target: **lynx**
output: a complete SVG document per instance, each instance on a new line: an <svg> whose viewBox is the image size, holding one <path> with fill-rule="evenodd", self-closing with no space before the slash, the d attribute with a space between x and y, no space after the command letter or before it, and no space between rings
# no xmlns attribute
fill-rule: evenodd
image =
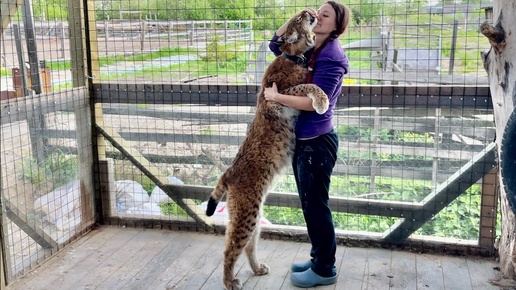
<svg viewBox="0 0 516 290"><path fill-rule="evenodd" d="M269 267L265 264L258 261L256 255L256 248L260 233L259 222L262 215L262 207L274 179L290 163L295 143L294 126L299 111L272 101L267 101L264 97L263 87L271 87L274 83L280 92L291 95L311 98L314 109L321 115L328 110L329 103L327 95L317 86L309 84L302 84L306 81L307 69L302 64L304 60L303 53L315 45L312 30L318 20L305 10L296 14L288 23L286 31L280 38L283 43L280 48L283 54L275 59L265 72L258 97L255 117L245 138L232 164L220 178L209 199L206 214L210 217L214 212L217 205L227 192L227 203L230 220L226 230L226 244L224 254L223 285L226 290L241 289L241 284L234 274L235 262L244 249L253 272L257 275L263 275L269 273Z"/></svg>

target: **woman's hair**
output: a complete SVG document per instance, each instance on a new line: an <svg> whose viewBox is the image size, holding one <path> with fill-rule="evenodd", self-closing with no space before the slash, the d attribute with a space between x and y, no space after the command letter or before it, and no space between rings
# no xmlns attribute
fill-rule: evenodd
<svg viewBox="0 0 516 290"><path fill-rule="evenodd" d="M335 12L336 29L330 33L329 39L330 41L337 38L342 34L344 33L348 25L350 17L350 12L349 8L345 5L332 0L325 3L331 5Z"/></svg>

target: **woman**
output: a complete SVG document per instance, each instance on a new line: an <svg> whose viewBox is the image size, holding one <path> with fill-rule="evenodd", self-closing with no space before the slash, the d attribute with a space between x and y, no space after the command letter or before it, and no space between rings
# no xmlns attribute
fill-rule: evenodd
<svg viewBox="0 0 516 290"><path fill-rule="evenodd" d="M314 110L310 99L281 94L275 86L264 90L265 98L270 101L275 101L287 106L302 110L296 125L296 146L293 158L293 170L312 247L310 252L311 260L293 263L292 268L291 282L296 286L307 288L312 286L335 284L337 277L335 264L336 242L335 233L331 210L328 204L330 179L337 158L338 142L337 136L333 129L332 119L336 102L341 93L342 81L349 68L349 62L337 39L345 30L348 24L350 16L349 9L344 5L331 0L321 6L317 12L312 10L318 21L314 30L316 46L305 54L308 64L309 72L306 82L315 84L325 91L330 100L329 110L325 114L319 115ZM277 55L282 54L279 50L278 36L283 34L286 29L286 24L278 29L270 42L269 48Z"/></svg>

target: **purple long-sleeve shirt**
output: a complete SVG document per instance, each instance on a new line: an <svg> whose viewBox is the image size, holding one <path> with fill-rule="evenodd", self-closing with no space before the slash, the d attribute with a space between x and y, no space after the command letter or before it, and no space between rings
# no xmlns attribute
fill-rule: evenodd
<svg viewBox="0 0 516 290"><path fill-rule="evenodd" d="M312 138L330 132L334 126L332 119L337 100L341 93L341 88L344 75L348 73L349 69L349 62L347 57L340 45L337 38L324 46L315 61L312 83L318 86L328 95L330 103L328 111L321 115L314 111L302 111L297 120L295 132L297 138ZM280 45L277 41L279 37L275 33L269 44L270 50L277 56L282 53L279 49ZM310 59L314 49L305 52L306 59Z"/></svg>

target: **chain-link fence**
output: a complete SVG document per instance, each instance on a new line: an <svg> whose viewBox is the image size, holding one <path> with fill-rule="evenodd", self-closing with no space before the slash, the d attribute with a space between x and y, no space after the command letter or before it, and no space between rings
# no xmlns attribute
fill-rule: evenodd
<svg viewBox="0 0 516 290"><path fill-rule="evenodd" d="M10 11L8 25L2 26L1 53L2 128L1 157L4 254L8 262L7 275L13 277L32 267L91 226L96 212L105 223L122 224L193 222L204 228L204 202L223 171L231 164L252 120L261 78L274 56L267 46L275 31L296 12L306 7L319 8L321 1L149 1L92 1L86 6L69 7L68 2L44 1L7 6ZM338 161L331 180L330 203L340 236L356 235L399 243L410 236L434 241L446 237L446 243L474 245L491 249L496 235L496 180L489 177L496 173L493 145L494 126L486 74L479 54L490 45L479 32L478 26L488 18L490 6L475 1L447 2L344 0L353 14L349 26L339 40L350 61L350 72L346 76L334 116L335 129L339 137ZM304 224L292 171L289 167L274 186L265 206L262 225L291 226L280 231L303 228ZM227 224L227 211L223 202L210 222ZM84 85L91 81L91 96Z"/></svg>

